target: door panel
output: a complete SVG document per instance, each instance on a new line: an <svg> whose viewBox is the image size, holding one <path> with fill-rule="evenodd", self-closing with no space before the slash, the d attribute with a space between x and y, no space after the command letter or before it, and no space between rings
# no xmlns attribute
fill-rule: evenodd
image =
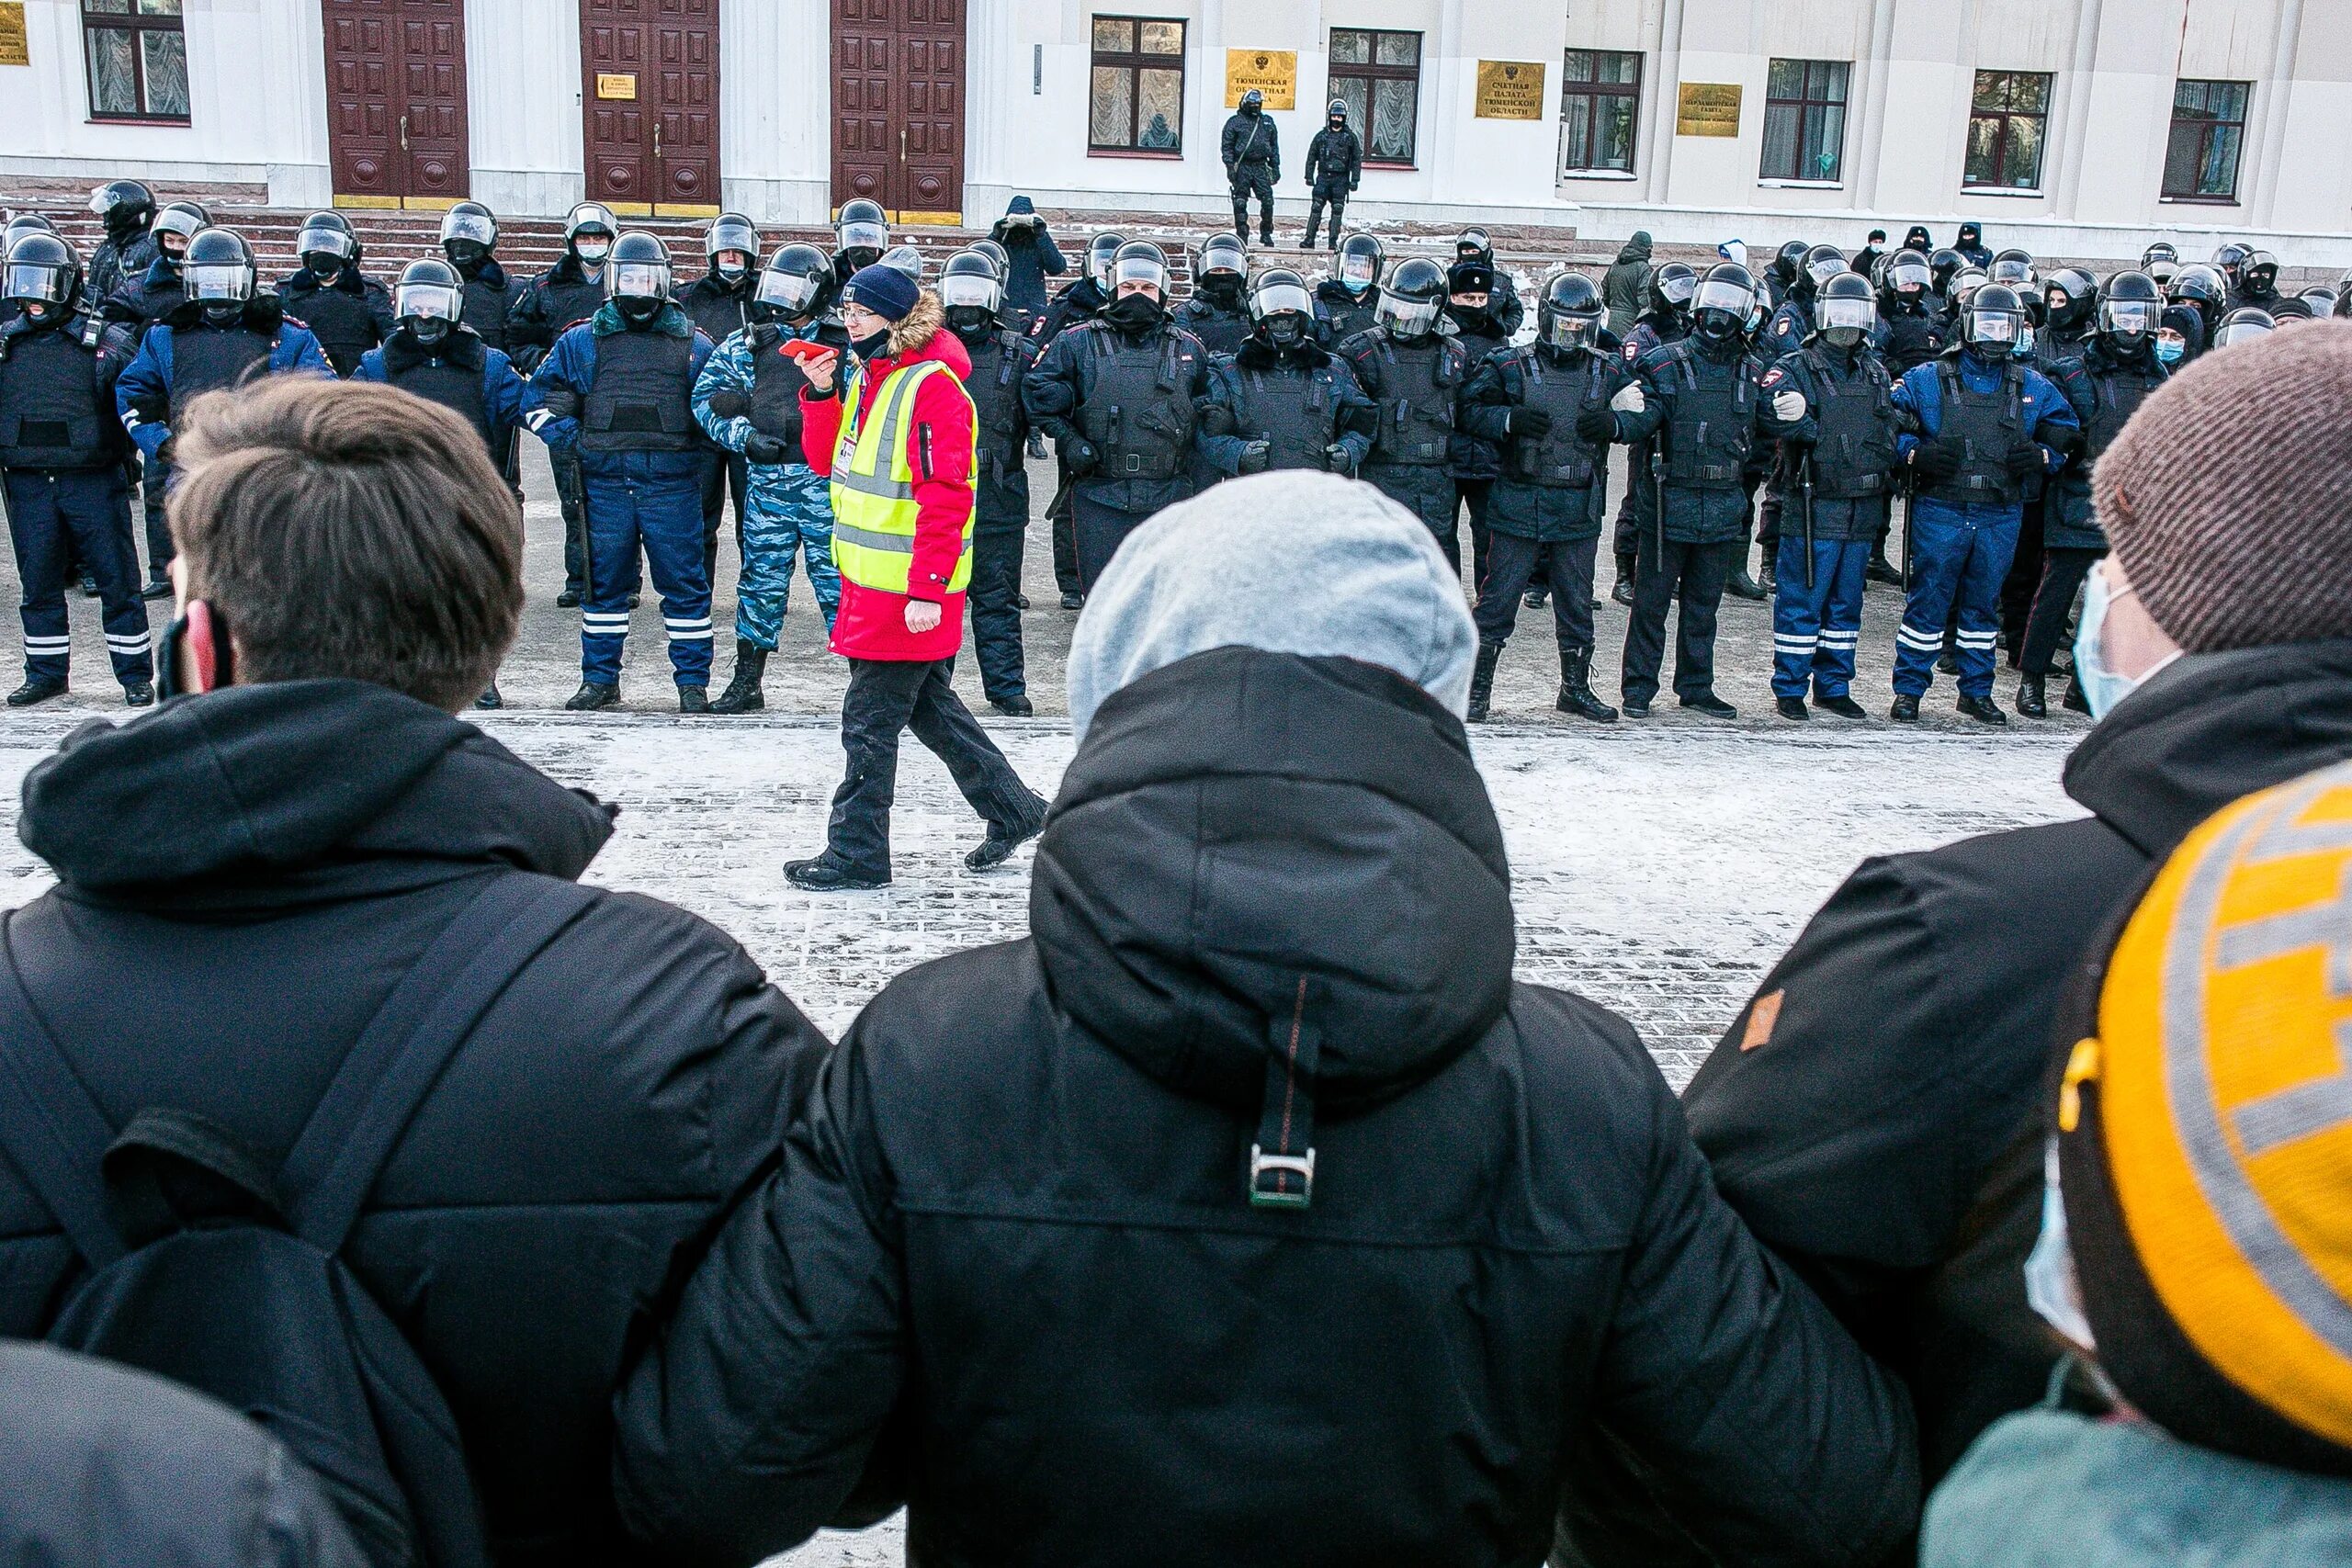
<svg viewBox="0 0 2352 1568"><path fill-rule="evenodd" d="M469 193L469 162L466 116L462 0L322 0L332 179L336 205L368 207L447 207Z"/></svg>
<svg viewBox="0 0 2352 1568"><path fill-rule="evenodd" d="M581 0L587 195L626 215L716 216L719 199L718 79L719 48L717 0Z"/></svg>
<svg viewBox="0 0 2352 1568"><path fill-rule="evenodd" d="M960 220L963 177L966 0L834 0L834 132L832 192L835 205L858 197L876 200L899 222L955 222Z"/></svg>

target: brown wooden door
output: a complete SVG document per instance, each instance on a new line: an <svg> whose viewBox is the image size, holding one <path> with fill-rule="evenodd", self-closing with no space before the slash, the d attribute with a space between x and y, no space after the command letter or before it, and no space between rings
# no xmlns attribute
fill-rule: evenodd
<svg viewBox="0 0 2352 1568"><path fill-rule="evenodd" d="M832 191L835 207L857 197L876 200L899 223L959 223L962 200L967 0L833 0L834 114Z"/></svg>
<svg viewBox="0 0 2352 1568"><path fill-rule="evenodd" d="M469 181L462 0L322 0L334 199L337 206L445 208L468 195Z"/></svg>
<svg viewBox="0 0 2352 1568"><path fill-rule="evenodd" d="M719 210L718 0L581 0L587 195L625 215L716 216Z"/></svg>

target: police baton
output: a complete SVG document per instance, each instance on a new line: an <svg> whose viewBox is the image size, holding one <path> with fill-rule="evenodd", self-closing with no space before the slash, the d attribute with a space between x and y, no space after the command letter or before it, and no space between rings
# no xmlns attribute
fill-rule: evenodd
<svg viewBox="0 0 2352 1568"><path fill-rule="evenodd" d="M1654 570L1663 570L1664 545L1666 540L1663 514L1662 477L1663 457L1662 440L1652 444L1648 463L1652 494L1653 515L1652 535Z"/></svg>
<svg viewBox="0 0 2352 1568"><path fill-rule="evenodd" d="M1798 461L1802 501L1804 541L1805 552L1804 581L1808 591L1815 588L1816 571L1815 557L1815 527L1814 503L1814 483L1811 453L1808 448Z"/></svg>

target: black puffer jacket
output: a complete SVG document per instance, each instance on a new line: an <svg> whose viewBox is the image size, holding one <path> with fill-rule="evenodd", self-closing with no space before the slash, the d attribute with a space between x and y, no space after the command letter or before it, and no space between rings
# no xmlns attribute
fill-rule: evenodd
<svg viewBox="0 0 2352 1568"><path fill-rule="evenodd" d="M1514 931L1502 838L1458 721L1402 679L1367 664L1231 649L1204 653L1144 677L1103 705L1066 778L1035 864L1031 937L922 964L884 990L830 1059L776 1176L731 1219L622 1403L621 1493L629 1519L683 1562L745 1563L797 1541L845 1507L910 1504L909 1559L929 1564L1539 1564L1576 1441L1603 1420L1676 1478L1680 1516L1736 1562L1852 1563L1901 1537L1917 1504L1906 1407L1815 1301L1758 1247L1717 1200L1664 1082L1629 1025L1576 996L1511 982ZM1300 1030L1319 1038L1311 1207L1253 1208L1244 1190L1270 1088Z"/></svg>
<svg viewBox="0 0 2352 1568"><path fill-rule="evenodd" d="M149 1105L204 1113L270 1159L282 1159L364 1022L488 875L578 876L610 833L608 809L550 781L471 726L384 689L350 681L254 685L173 702L120 728L92 722L27 778L20 834L64 884L8 918L5 938L35 1003L116 1127ZM602 1564L629 1561L608 1491L610 1407L632 1322L661 1296L677 1261L775 1150L781 1108L812 1070L823 1041L730 939L694 916L634 894L605 893L541 954L484 1017L408 1126L345 1253L361 1280L407 1334L455 1410L501 1564ZM49 1214L0 1159L0 1336L41 1336L83 1271Z"/></svg>

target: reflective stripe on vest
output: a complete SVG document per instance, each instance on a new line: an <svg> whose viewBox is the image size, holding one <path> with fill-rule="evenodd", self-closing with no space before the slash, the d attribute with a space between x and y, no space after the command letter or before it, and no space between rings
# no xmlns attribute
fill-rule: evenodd
<svg viewBox="0 0 2352 1568"><path fill-rule="evenodd" d="M861 370L854 370L843 393L845 408L829 487L833 513L832 550L834 564L842 576L863 587L900 594L908 594L919 512L907 434L917 393L925 378L946 368L936 361L926 360L891 371L877 388L866 420L858 419ZM975 518L968 512L964 523L960 555L944 591L960 593L968 586ZM975 412L975 450L964 483L977 489L977 416ZM947 377L969 404L969 395L950 371Z"/></svg>

